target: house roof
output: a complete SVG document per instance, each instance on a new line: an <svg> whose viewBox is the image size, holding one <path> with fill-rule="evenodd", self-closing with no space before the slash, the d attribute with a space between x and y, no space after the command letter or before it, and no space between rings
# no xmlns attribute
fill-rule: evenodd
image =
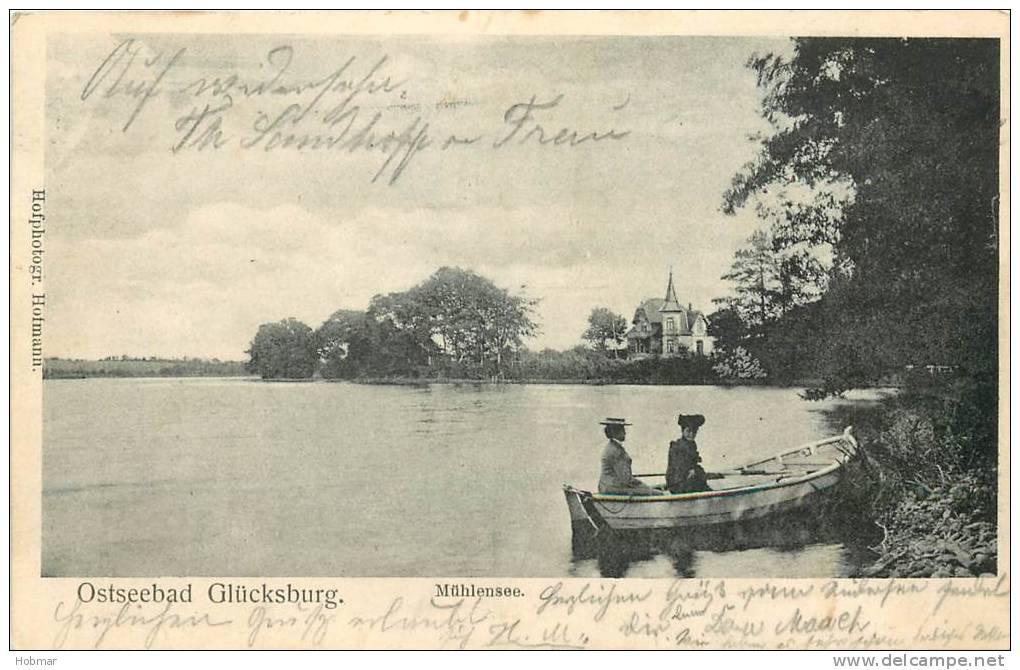
<svg viewBox="0 0 1020 670"><path fill-rule="evenodd" d="M661 323L662 321L660 310L665 301L661 299L655 299L653 298L644 300L637 309L645 312L646 317L650 323ZM635 312L635 320L637 316Z"/></svg>
<svg viewBox="0 0 1020 670"><path fill-rule="evenodd" d="M684 327L682 334L692 334L693 325L698 321L699 317L704 319L707 327L708 323L707 317L705 317L701 311L689 309L685 313L685 318L686 316Z"/></svg>
<svg viewBox="0 0 1020 670"><path fill-rule="evenodd" d="M668 284L665 297L663 304L660 308L660 311L683 311L683 308L680 304L675 293L672 270L671 269L669 276Z"/></svg>

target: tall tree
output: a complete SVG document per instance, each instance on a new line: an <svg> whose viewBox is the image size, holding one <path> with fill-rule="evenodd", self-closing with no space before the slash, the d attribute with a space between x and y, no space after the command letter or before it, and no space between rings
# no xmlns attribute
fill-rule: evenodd
<svg viewBox="0 0 1020 670"><path fill-rule="evenodd" d="M751 332L758 336L762 335L765 326L778 317L780 285L778 275L778 264L767 235L761 231L756 231L748 240L749 246L736 251L730 271L721 278L733 283L734 296L729 300L729 305L741 318Z"/></svg>
<svg viewBox="0 0 1020 670"><path fill-rule="evenodd" d="M771 231L779 246L831 244L834 258L833 284L819 309L816 336L825 341L832 366L827 373L832 386L848 387L873 380L875 375L911 364L950 364L993 379L997 365L998 176L999 116L999 42L991 39L861 39L797 38L791 60L771 54L750 60L763 92L763 115L774 125L756 160L737 174L723 201L728 212L751 201L782 214Z"/></svg>
<svg viewBox="0 0 1020 670"><path fill-rule="evenodd" d="M316 342L312 328L292 317L278 322L261 324L247 352L250 358L246 365L247 370L258 374L264 379L301 379L310 378L314 373L318 364L318 355L316 349Z"/></svg>
<svg viewBox="0 0 1020 670"><path fill-rule="evenodd" d="M785 249L775 243L766 231L756 231L748 240L748 246L737 251L731 269L723 278L733 283L734 296L722 301L723 305L739 316L750 333L757 338L763 336L770 325L794 308L816 300L823 290L825 273L821 262L805 248Z"/></svg>
<svg viewBox="0 0 1020 670"><path fill-rule="evenodd" d="M588 327L581 337L596 349L603 352L607 351L609 344L614 345L614 349L623 342L626 333L627 321L623 316L605 307L597 307L592 309L588 319Z"/></svg>
<svg viewBox="0 0 1020 670"><path fill-rule="evenodd" d="M405 345L409 359L424 358L428 365L453 363L481 374L502 374L505 370L507 357L519 349L523 339L534 334L538 330L533 318L537 301L512 294L473 272L458 268L442 267L424 281L407 291L374 298L368 312L374 322L387 327L386 341Z"/></svg>
<svg viewBox="0 0 1020 670"><path fill-rule="evenodd" d="M422 283L411 289L408 293L427 315L428 330L433 338L440 343L444 353L455 361L494 366L498 372L502 367L503 359L508 350L519 346L522 338L535 334L536 326L532 318L536 302L499 288L489 280L473 272L459 268L442 267Z"/></svg>

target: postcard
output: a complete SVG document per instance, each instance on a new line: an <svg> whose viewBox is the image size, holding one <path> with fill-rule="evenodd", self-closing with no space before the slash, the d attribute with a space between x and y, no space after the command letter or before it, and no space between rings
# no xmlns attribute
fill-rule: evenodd
<svg viewBox="0 0 1020 670"><path fill-rule="evenodd" d="M12 646L18 650L137 649L589 649L1000 650L1009 648L1009 13L998 12L49 12L12 14L11 397Z"/></svg>

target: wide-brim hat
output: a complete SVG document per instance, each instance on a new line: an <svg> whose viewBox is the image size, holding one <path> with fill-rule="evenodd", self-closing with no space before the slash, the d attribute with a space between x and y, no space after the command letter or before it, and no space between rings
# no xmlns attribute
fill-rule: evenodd
<svg viewBox="0 0 1020 670"><path fill-rule="evenodd" d="M604 420L599 422L600 425L609 426L629 426L633 424L626 422L625 418L617 418L609 417Z"/></svg>
<svg viewBox="0 0 1020 670"><path fill-rule="evenodd" d="M704 416L699 414L686 415L680 414L678 418L678 424L683 428L689 428L698 429L704 424L706 420Z"/></svg>

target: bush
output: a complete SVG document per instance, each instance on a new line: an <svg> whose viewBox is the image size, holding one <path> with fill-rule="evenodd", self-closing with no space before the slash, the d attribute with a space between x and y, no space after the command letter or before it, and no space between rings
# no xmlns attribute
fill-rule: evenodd
<svg viewBox="0 0 1020 670"><path fill-rule="evenodd" d="M731 380L763 380L767 377L767 373L759 361L744 348L739 346L730 351L722 351L716 357L717 361L713 367L713 371L722 379Z"/></svg>
<svg viewBox="0 0 1020 670"><path fill-rule="evenodd" d="M653 357L627 360L608 357L605 353L583 347L576 348L563 352L546 349L541 352L522 352L520 360L513 368L513 378L525 381L529 380L570 381L601 383L660 384L694 384L713 383L719 379L713 370L714 359L685 353L675 357Z"/></svg>
<svg viewBox="0 0 1020 670"><path fill-rule="evenodd" d="M996 570L997 477L995 423L995 406L981 400L988 396L973 387L973 383L955 379L931 382L930 378L923 386L914 386L872 411L857 415L858 437L865 452L860 468L851 471L836 503L846 510L856 510L863 525L873 520L879 560L863 573L867 576L938 577L978 575ZM975 422L985 427L974 431Z"/></svg>

